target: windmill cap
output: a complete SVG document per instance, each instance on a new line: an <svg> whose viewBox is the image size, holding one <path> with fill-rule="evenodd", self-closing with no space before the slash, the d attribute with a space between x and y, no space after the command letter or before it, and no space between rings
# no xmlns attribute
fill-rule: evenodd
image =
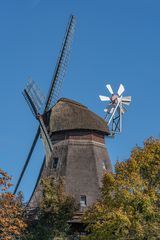
<svg viewBox="0 0 160 240"><path fill-rule="evenodd" d="M91 111L85 106L77 102L70 99L65 98L61 98L44 116L45 123L46 123L49 128L50 133L62 131L73 130L92 130L100 132L104 135L109 135L109 130L107 126L107 123L103 119L93 112Z"/></svg>

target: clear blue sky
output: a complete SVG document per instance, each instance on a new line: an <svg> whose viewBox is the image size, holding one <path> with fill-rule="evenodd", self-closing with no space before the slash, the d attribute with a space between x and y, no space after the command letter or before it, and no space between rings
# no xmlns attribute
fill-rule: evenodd
<svg viewBox="0 0 160 240"><path fill-rule="evenodd" d="M133 100L123 121L123 133L114 139L106 139L106 143L113 167L117 159L121 161L129 157L131 149L137 144L141 146L144 140L151 136L160 137L160 116L159 101L160 93L160 0L154 0L109 0L43 0L0 0L0 106L1 110L0 139L0 166L13 177L14 184L17 180L34 136L37 124L23 98L21 93L30 75L35 80L46 95L53 72L69 15L73 13L77 18L77 23L71 58L61 94L61 96L76 100L87 106L93 111L103 117L104 104L99 101L98 94L106 95L105 85L110 82L116 91L120 83L124 84L126 90L124 95L132 95ZM43 147L40 141L21 184L20 188L25 194L27 200L31 192L43 158Z"/></svg>

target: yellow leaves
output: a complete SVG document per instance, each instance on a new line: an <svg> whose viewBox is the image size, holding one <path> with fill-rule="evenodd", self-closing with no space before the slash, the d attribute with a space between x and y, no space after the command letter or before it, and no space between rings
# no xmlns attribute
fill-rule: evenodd
<svg viewBox="0 0 160 240"><path fill-rule="evenodd" d="M86 218L84 218L88 224L88 229L91 233L91 239L105 240L116 239L157 239L160 235L160 217L160 204L159 206L160 198L160 140L151 138L153 139L146 140L143 148L135 147L132 152L130 159L124 162L117 162L115 172L114 174L108 173L104 176L102 191L102 199L86 212Z"/></svg>

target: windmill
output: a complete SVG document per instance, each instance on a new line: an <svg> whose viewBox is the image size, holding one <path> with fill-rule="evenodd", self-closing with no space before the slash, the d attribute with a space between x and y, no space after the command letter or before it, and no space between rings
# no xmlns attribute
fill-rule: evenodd
<svg viewBox="0 0 160 240"><path fill-rule="evenodd" d="M112 171L111 164L105 142L105 137L110 134L106 121L90 110L85 106L73 100L64 98L58 99L59 93L66 70L75 26L75 17L71 16L67 29L60 54L58 60L49 91L47 97L45 98L33 80L30 80L23 92L23 94L34 116L37 120L39 124L35 137L14 191L16 193L24 173L30 160L33 151L40 135L41 139L42 138L45 149L45 157L34 188L28 203L29 212L38 208L42 198L41 178L50 176L58 180L62 177L65 181L64 185L66 194L73 196L76 201L80 206L80 213L82 213L85 208L90 206L98 200L100 196L100 191L102 184L103 173Z"/></svg>
<svg viewBox="0 0 160 240"><path fill-rule="evenodd" d="M36 132L33 142L29 151L24 165L16 185L14 190L14 194L16 193L30 160L35 147L40 135L45 143L45 147L47 148L48 156L46 156L44 162L48 160L52 154L53 149L52 146L51 140L46 127L44 123L43 116L46 112L50 109L51 105L56 103L58 99L62 84L67 68L74 33L76 21L74 16L72 15L71 15L66 31L64 38L55 69L51 82L49 90L46 99L44 98L36 84L31 80L27 85L23 92L23 94L34 116L38 121L39 122L39 126Z"/></svg>
<svg viewBox="0 0 160 240"><path fill-rule="evenodd" d="M107 122L108 126L112 125L111 126L110 132L113 137L116 133L121 133L122 131L122 119L123 115L127 110L124 105L130 105L131 101L131 96L127 96L123 97L122 95L125 90L124 86L121 83L117 92L118 93L114 93L112 88L110 84L107 84L106 87L111 95L111 97L99 95L101 101L109 101L108 105L107 106L104 110L104 111L106 114L105 119Z"/></svg>

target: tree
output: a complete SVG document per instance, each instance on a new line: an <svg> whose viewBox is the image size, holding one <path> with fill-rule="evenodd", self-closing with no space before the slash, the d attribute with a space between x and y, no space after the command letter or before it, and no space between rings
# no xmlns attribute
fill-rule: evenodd
<svg viewBox="0 0 160 240"><path fill-rule="evenodd" d="M9 187L12 185L10 181L11 181L11 177L6 173L2 170L0 168L0 239L3 240L13 240L18 238L22 233L26 227L26 225L23 219L22 215L23 211L21 203L17 197L10 192L8 192Z"/></svg>
<svg viewBox="0 0 160 240"><path fill-rule="evenodd" d="M136 147L134 148L129 159L124 162L117 162L115 170L115 173L106 173L103 180L102 197L97 203L86 212L84 219L87 225L88 223L87 229L89 233L85 239L112 240L132 239L137 240L151 240L160 239L160 140L151 138L144 142L144 148Z"/></svg>
<svg viewBox="0 0 160 240"><path fill-rule="evenodd" d="M67 221L72 219L74 213L77 209L77 206L73 197L67 195L64 190L64 182L62 178L56 179L52 177L49 177L42 179L41 183L42 191L42 198L41 203L37 212L37 219L34 223L34 227L32 223L30 224L24 237L24 240L44 240L55 239L55 237L62 237L59 239L67 239L64 237L66 237L69 231L69 225Z"/></svg>

